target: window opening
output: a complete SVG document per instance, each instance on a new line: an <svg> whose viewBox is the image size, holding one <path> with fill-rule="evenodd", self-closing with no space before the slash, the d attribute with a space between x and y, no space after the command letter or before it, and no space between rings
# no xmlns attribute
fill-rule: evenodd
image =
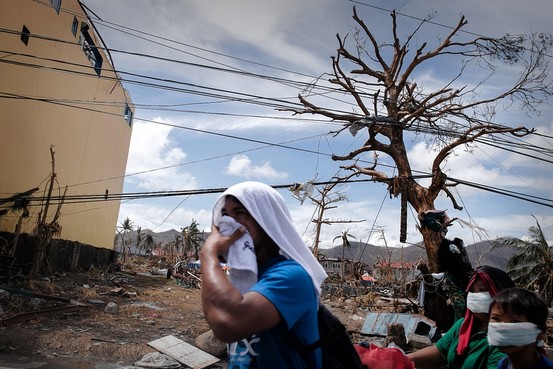
<svg viewBox="0 0 553 369"><path fill-rule="evenodd" d="M79 22L75 16L72 23L71 33L72 31L73 36L77 37L77 34Z"/></svg>
<svg viewBox="0 0 553 369"><path fill-rule="evenodd" d="M124 118L127 123L129 126L130 128L132 125L133 113L128 103L125 103L124 114Z"/></svg>
<svg viewBox="0 0 553 369"><path fill-rule="evenodd" d="M28 28L27 28L24 24L21 32L21 36L20 38L23 43L24 43L27 47L30 36L30 32Z"/></svg>
<svg viewBox="0 0 553 369"><path fill-rule="evenodd" d="M89 28L88 24L83 22L81 26L81 34L79 42L82 46L83 51L88 59L90 63L94 68L98 76L100 76L103 62L103 59L101 55L88 32Z"/></svg>
<svg viewBox="0 0 553 369"><path fill-rule="evenodd" d="M62 0L50 0L50 2L52 6L56 11L57 14L59 14L61 8L61 4Z"/></svg>

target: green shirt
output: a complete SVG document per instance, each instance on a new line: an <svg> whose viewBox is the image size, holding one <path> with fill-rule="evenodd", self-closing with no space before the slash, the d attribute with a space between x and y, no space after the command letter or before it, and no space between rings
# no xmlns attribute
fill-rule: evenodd
<svg viewBox="0 0 553 369"><path fill-rule="evenodd" d="M499 361L506 356L495 347L489 346L486 332L476 332L471 336L468 350L464 360L460 358L455 362L456 351L459 341L459 330L465 318L461 318L444 334L436 344L436 346L441 353L446 356L449 369L497 369Z"/></svg>

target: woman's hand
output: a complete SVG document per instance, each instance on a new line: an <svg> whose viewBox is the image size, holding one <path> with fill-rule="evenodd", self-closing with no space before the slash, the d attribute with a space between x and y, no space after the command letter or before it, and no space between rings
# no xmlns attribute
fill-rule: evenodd
<svg viewBox="0 0 553 369"><path fill-rule="evenodd" d="M214 254L218 257L219 256L226 255L231 245L239 239L246 233L246 229L243 227L241 227L229 236L223 236L219 231L218 226L212 225L211 229L211 233L204 243L201 252L203 253Z"/></svg>

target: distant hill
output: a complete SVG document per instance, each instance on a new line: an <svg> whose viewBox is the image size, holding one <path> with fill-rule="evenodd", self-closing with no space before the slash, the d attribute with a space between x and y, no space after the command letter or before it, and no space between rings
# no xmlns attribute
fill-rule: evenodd
<svg viewBox="0 0 553 369"><path fill-rule="evenodd" d="M344 250L344 258L360 260L368 265L373 265L380 260L408 261L415 262L427 260L425 248L421 245L408 246L401 248L388 248L352 241L352 248ZM508 259L513 255L514 250L507 248L502 248L496 251L490 251L491 245L491 241L484 241L466 246L467 253L471 263L474 268L481 265L489 265L505 269ZM147 229L141 231L142 239L151 234L155 244L166 244L174 241L176 236L182 234L178 231L172 230L161 232L155 232ZM340 245L332 248L320 249L319 253L324 255L329 258L342 258L342 249ZM120 239L119 235L115 235L114 243L119 251ZM136 240L137 231L131 231L128 236L132 240ZM206 238L209 233L205 233Z"/></svg>
<svg viewBox="0 0 553 369"><path fill-rule="evenodd" d="M151 235L154 241L154 245L163 244L167 244L175 240L175 236L181 235L181 232L174 230L174 229L162 232L154 232L148 229L144 230L144 228L141 232L142 241L146 239L147 235ZM132 231L127 234L126 238L131 240L132 244L136 245L137 231ZM114 238L114 242L115 250L119 251L121 243L121 237L117 233ZM131 252L134 253L136 252L135 247L132 247Z"/></svg>
<svg viewBox="0 0 553 369"><path fill-rule="evenodd" d="M351 242L351 249L344 250L344 258L360 260L368 265L374 265L380 260L408 261L412 262L427 261L426 251L422 245L407 246L402 248L383 247L357 242ZM491 241L485 241L466 246L466 251L473 268L483 265L490 265L501 269L505 269L508 259L513 255L514 250L509 248L504 248L495 251L491 251ZM324 255L329 258L342 258L342 246L337 247L325 249L320 249L319 253Z"/></svg>

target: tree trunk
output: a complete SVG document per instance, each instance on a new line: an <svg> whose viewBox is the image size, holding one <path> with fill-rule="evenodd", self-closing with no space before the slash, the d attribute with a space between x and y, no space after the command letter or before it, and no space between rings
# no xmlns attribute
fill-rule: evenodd
<svg viewBox="0 0 553 369"><path fill-rule="evenodd" d="M423 226L421 229L421 233L423 237L423 240L427 255L429 269L431 273L437 273L443 271L439 262L438 251L441 244L443 238L440 233L432 230L427 227Z"/></svg>
<svg viewBox="0 0 553 369"><path fill-rule="evenodd" d="M10 251L10 252L9 256L14 257L16 254L16 250L18 245L19 239L21 233L21 229L23 218L22 214L18 220L18 222L15 228L14 238L12 243L13 245Z"/></svg>
<svg viewBox="0 0 553 369"><path fill-rule="evenodd" d="M425 288L424 308L425 312L425 316L435 321L439 330L444 331L450 328L452 323L450 318L449 309L447 303L447 297L442 289L440 285L435 285L433 278L429 273L434 273L443 272L439 262L438 251L442 241L442 237L440 233L423 226L421 230L428 260L428 269L423 272L425 284L429 288Z"/></svg>

